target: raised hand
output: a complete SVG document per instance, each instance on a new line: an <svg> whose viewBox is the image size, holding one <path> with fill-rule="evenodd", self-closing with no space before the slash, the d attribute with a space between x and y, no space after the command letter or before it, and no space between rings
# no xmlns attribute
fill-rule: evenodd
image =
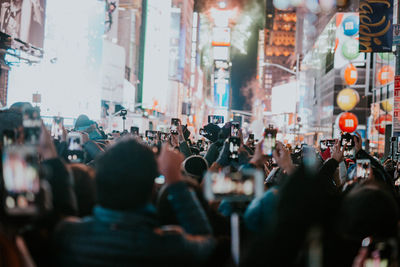
<svg viewBox="0 0 400 267"><path fill-rule="evenodd" d="M273 157L277 163L280 168L281 168L289 174L293 173L295 169L295 167L293 163L289 152L281 142L276 142L276 148L273 152Z"/></svg>
<svg viewBox="0 0 400 267"><path fill-rule="evenodd" d="M162 146L161 152L157 160L159 172L165 177L165 183L170 184L176 183L182 181L181 165L184 160L184 156L180 153L172 149L167 143Z"/></svg>
<svg viewBox="0 0 400 267"><path fill-rule="evenodd" d="M338 163L342 162L344 159L344 153L345 147L341 147L340 143L337 139L335 143L335 144L332 149L332 151L331 158L335 159Z"/></svg>

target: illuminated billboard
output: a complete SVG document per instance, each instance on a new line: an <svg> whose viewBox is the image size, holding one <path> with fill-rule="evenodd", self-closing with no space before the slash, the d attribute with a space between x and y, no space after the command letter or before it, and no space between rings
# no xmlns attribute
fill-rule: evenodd
<svg viewBox="0 0 400 267"><path fill-rule="evenodd" d="M224 28L214 27L213 30L213 35L212 46L230 46L231 39L231 35L230 28Z"/></svg>
<svg viewBox="0 0 400 267"><path fill-rule="evenodd" d="M218 46L214 47L213 48L213 58L216 60L229 60L229 47L220 46L222 47L220 47Z"/></svg>
<svg viewBox="0 0 400 267"><path fill-rule="evenodd" d="M227 79L215 79L214 86L214 106L220 108L228 108L229 102L229 87L230 89L229 80Z"/></svg>
<svg viewBox="0 0 400 267"><path fill-rule="evenodd" d="M104 3L96 0L71 0L67 1L48 1L47 8L45 48L45 57L41 64L31 66L24 64L12 67L9 77L8 104L20 101L32 102L32 95L38 93L42 95L41 114L47 116L59 115L65 117L77 118L79 114L86 114L92 119L100 119L101 103L101 73L104 25L105 14Z"/></svg>
<svg viewBox="0 0 400 267"><path fill-rule="evenodd" d="M146 12L144 51L143 76L142 85L142 107L144 108L156 110L160 112L165 112L166 108L167 90L169 75L169 55L171 8L171 0L148 0L145 12Z"/></svg>
<svg viewBox="0 0 400 267"><path fill-rule="evenodd" d="M28 43L38 48L43 48L44 35L46 0L0 0L0 31L20 40L26 43Z"/></svg>

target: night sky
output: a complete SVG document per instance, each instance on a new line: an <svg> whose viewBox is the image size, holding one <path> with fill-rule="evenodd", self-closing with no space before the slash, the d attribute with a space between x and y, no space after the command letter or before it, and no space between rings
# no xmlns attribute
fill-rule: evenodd
<svg viewBox="0 0 400 267"><path fill-rule="evenodd" d="M247 103L246 105L246 98L241 90L256 74L257 68L258 31L258 27L254 26L252 32L251 36L247 44L247 55L244 55L237 52L233 52L231 74L232 98L232 109L239 110L244 110L251 111L251 106Z"/></svg>

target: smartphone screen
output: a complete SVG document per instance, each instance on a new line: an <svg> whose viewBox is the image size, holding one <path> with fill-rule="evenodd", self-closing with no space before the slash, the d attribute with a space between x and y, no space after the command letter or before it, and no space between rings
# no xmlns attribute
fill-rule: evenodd
<svg viewBox="0 0 400 267"><path fill-rule="evenodd" d="M347 133L346 134L342 134L341 139L341 145L342 147L346 146L347 149L350 149L354 147L355 145L354 141L354 137L351 134Z"/></svg>
<svg viewBox="0 0 400 267"><path fill-rule="evenodd" d="M68 160L72 163L82 163L84 160L83 143L81 134L77 132L72 132L68 134L67 139L68 147L67 152L67 156Z"/></svg>
<svg viewBox="0 0 400 267"><path fill-rule="evenodd" d="M205 130L202 128L199 130L199 134L202 136L205 136L207 134Z"/></svg>
<svg viewBox="0 0 400 267"><path fill-rule="evenodd" d="M231 127L231 136L234 137L238 137L239 135L240 126L239 123L236 122L232 122Z"/></svg>
<svg viewBox="0 0 400 267"><path fill-rule="evenodd" d="M23 117L24 137L26 145L27 144L31 144L35 145L39 143L39 141L41 130L41 124L40 112L38 108L30 108L24 110Z"/></svg>
<svg viewBox="0 0 400 267"><path fill-rule="evenodd" d="M145 134L146 138L149 140L154 140L156 137L158 133L155 131L153 131L147 130Z"/></svg>
<svg viewBox="0 0 400 267"><path fill-rule="evenodd" d="M168 134L166 133L160 132L160 140L163 141L167 141L168 139Z"/></svg>
<svg viewBox="0 0 400 267"><path fill-rule="evenodd" d="M217 173L213 172L208 172L205 176L205 181L204 186L205 196L208 200L223 199L229 201L233 201L237 202L244 201L248 201L256 197L262 197L264 189L263 182L263 176L260 171L248 170L243 170L242 172L226 173L221 172Z"/></svg>
<svg viewBox="0 0 400 267"><path fill-rule="evenodd" d="M219 124L223 124L224 122L224 116L216 115L209 115L208 118L208 123Z"/></svg>
<svg viewBox="0 0 400 267"><path fill-rule="evenodd" d="M171 126L170 130L171 134L178 134L178 128L180 124L180 120L176 118L172 118L174 119L171 119Z"/></svg>
<svg viewBox="0 0 400 267"><path fill-rule="evenodd" d="M137 135L135 136L139 135L139 127L132 127L131 126L130 131L132 135Z"/></svg>
<svg viewBox="0 0 400 267"><path fill-rule="evenodd" d="M264 133L263 152L264 155L271 157L273 152L275 148L276 138L276 130L275 130L271 128L267 128Z"/></svg>
<svg viewBox="0 0 400 267"><path fill-rule="evenodd" d="M325 139L326 146L329 147L333 147L335 145L336 141L335 139L327 139L326 141Z"/></svg>
<svg viewBox="0 0 400 267"><path fill-rule="evenodd" d="M33 147L29 146L9 146L4 151L2 160L3 166L3 176L5 191L4 198L5 208L5 212L10 215L35 215L39 210L37 203L40 188L39 169L39 162L37 157L37 153Z"/></svg>
<svg viewBox="0 0 400 267"><path fill-rule="evenodd" d="M326 140L321 140L320 143L320 149L323 151L327 149L328 148L326 142Z"/></svg>
<svg viewBox="0 0 400 267"><path fill-rule="evenodd" d="M61 139L63 132L63 118L61 117L54 117L53 120L51 128L51 136L55 139L57 140Z"/></svg>
<svg viewBox="0 0 400 267"><path fill-rule="evenodd" d="M236 137L230 137L229 140L229 155L230 159L237 161L238 161L239 155L239 151L238 153L240 146L240 138Z"/></svg>
<svg viewBox="0 0 400 267"><path fill-rule="evenodd" d="M369 159L361 159L356 161L357 167L356 172L356 176L357 178L366 179L368 178L370 174L371 168L370 169L371 164Z"/></svg>

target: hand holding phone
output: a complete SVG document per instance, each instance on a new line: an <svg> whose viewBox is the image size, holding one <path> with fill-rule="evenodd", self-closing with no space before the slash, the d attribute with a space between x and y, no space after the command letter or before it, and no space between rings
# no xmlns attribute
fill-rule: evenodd
<svg viewBox="0 0 400 267"><path fill-rule="evenodd" d="M232 122L231 125L231 137L239 137L240 126L239 123L235 122Z"/></svg>
<svg viewBox="0 0 400 267"><path fill-rule="evenodd" d="M277 131L270 126L271 127L266 128L264 132L263 150L263 154L269 157L272 157L273 152L275 149L276 141L276 137Z"/></svg>
<svg viewBox="0 0 400 267"><path fill-rule="evenodd" d="M171 124L170 133L176 135L178 135L179 132L178 131L179 126L180 128L180 123L181 125L180 119L176 118L172 118L174 119L171 119Z"/></svg>
<svg viewBox="0 0 400 267"><path fill-rule="evenodd" d="M38 197L40 189L39 168L39 162L35 148L31 146L8 146L3 153L3 182L5 191L4 194L4 208L7 215L16 216L29 216L37 214L39 211Z"/></svg>
<svg viewBox="0 0 400 267"><path fill-rule="evenodd" d="M75 163L80 163L84 162L83 140L82 135L78 132L70 132L67 137L68 148L67 151L67 157L70 162Z"/></svg>
<svg viewBox="0 0 400 267"><path fill-rule="evenodd" d="M238 161L239 159L239 150L241 142L239 137L230 137L229 140L229 157L231 160Z"/></svg>

